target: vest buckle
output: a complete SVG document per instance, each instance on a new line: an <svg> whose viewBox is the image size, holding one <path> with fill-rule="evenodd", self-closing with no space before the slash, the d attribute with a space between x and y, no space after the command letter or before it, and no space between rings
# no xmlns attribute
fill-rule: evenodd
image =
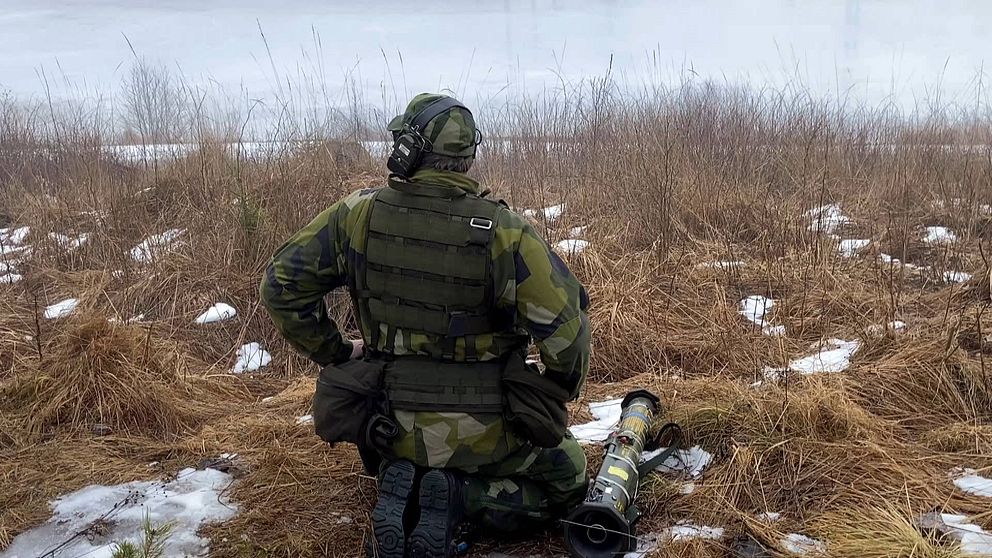
<svg viewBox="0 0 992 558"><path fill-rule="evenodd" d="M471 227L484 230L491 230L493 226L492 220L484 218L474 217L470 219L469 224Z"/></svg>

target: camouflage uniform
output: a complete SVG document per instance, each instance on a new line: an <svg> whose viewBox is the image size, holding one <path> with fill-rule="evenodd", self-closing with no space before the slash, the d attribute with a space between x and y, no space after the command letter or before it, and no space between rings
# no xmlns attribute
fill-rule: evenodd
<svg viewBox="0 0 992 558"><path fill-rule="evenodd" d="M582 500L587 483L585 454L569 434L557 448L535 448L508 431L500 414L410 411L394 411L400 433L386 459L409 459L421 467L457 469L467 473L466 502L468 514L502 529L516 529L523 518L542 520L557 517ZM466 341L480 362L495 360L534 341L539 350L546 374L575 398L583 386L588 367L589 345L586 292L564 263L523 218L504 207L498 210L491 250L492 304L515 324L510 330L456 339L453 360L466 362ZM323 296L337 288L347 286L356 256L362 257L375 189L357 191L330 207L290 239L276 253L260 286L261 298L278 329L295 348L321 366L348 360L352 349L327 314ZM441 357L442 339L422 332L398 330L395 335L393 354ZM408 182L461 189L477 196L479 184L463 174L422 168ZM452 109L450 117L432 125L436 153L449 130L462 131L459 111ZM368 323L359 322L366 343L371 337ZM378 346L365 348L380 351L386 341L382 334ZM450 143L457 149L458 138Z"/></svg>

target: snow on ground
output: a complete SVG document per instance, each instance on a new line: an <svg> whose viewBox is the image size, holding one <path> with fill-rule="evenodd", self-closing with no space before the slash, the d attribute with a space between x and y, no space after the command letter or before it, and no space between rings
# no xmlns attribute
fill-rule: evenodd
<svg viewBox="0 0 992 558"><path fill-rule="evenodd" d="M901 264L900 260L889 255L884 253L880 253L879 256L882 262L888 264L900 265Z"/></svg>
<svg viewBox="0 0 992 558"><path fill-rule="evenodd" d="M981 476L973 469L966 468L953 471L952 475L956 477L953 482L958 489L971 494L992 499L992 479Z"/></svg>
<svg viewBox="0 0 992 558"><path fill-rule="evenodd" d="M919 518L918 525L925 530L932 530L949 537L959 542L962 554L967 555L987 556L992 555L992 533L986 532L981 526L967 522L971 519L967 516L934 512L925 514Z"/></svg>
<svg viewBox="0 0 992 558"><path fill-rule="evenodd" d="M129 325L143 321L145 318L145 314L142 313L131 317L122 322L117 316L108 318L108 323L122 323L126 325Z"/></svg>
<svg viewBox="0 0 992 558"><path fill-rule="evenodd" d="M759 521L767 522L770 523L779 521L781 518L781 513L775 512L764 512L756 516Z"/></svg>
<svg viewBox="0 0 992 558"><path fill-rule="evenodd" d="M943 274L943 280L946 282L950 282L961 283L969 281L972 277L972 275L968 273L955 271L945 271Z"/></svg>
<svg viewBox="0 0 992 558"><path fill-rule="evenodd" d="M663 538L673 541L682 541L694 539L703 539L716 540L724 537L724 528L716 527L701 526L686 522L680 522L675 525L663 531Z"/></svg>
<svg viewBox="0 0 992 558"><path fill-rule="evenodd" d="M801 534L792 533L785 536L780 542L781 547L788 552L794 554L802 556L813 555L825 555L826 551L826 546L823 542Z"/></svg>
<svg viewBox="0 0 992 558"><path fill-rule="evenodd" d="M900 320L894 320L884 326L876 324L868 327L868 333L876 335L881 335L888 331L892 331L897 333L905 331L908 327L906 323Z"/></svg>
<svg viewBox="0 0 992 558"><path fill-rule="evenodd" d="M992 555L992 534L975 524L969 522L967 516L948 514L941 514L941 518L947 527L949 535L960 541L961 545L961 550L964 554L982 556Z"/></svg>
<svg viewBox="0 0 992 558"><path fill-rule="evenodd" d="M601 402L590 403L589 408L596 420L587 423L571 426L569 430L579 443L589 443L605 441L613 431L620 419L622 411L621 404L623 399L615 399Z"/></svg>
<svg viewBox="0 0 992 558"><path fill-rule="evenodd" d="M841 254L846 257L852 257L865 248L870 244L870 240L864 239L846 239L839 242L838 249Z"/></svg>
<svg viewBox="0 0 992 558"><path fill-rule="evenodd" d="M812 219L809 229L814 232L820 232L830 234L834 233L844 224L851 222L850 218L843 214L842 210L838 204L829 204L811 209L805 214Z"/></svg>
<svg viewBox="0 0 992 558"><path fill-rule="evenodd" d="M926 235L924 241L931 244L940 243L950 243L957 240L956 234L947 227L939 226L930 226L925 228Z"/></svg>
<svg viewBox="0 0 992 558"><path fill-rule="evenodd" d="M789 365L789 369L804 374L827 373L833 373L845 371L850 365L850 359L860 346L859 341L846 341L838 339L830 339L821 346L814 344L811 348L818 349L818 352L792 361Z"/></svg>
<svg viewBox="0 0 992 558"><path fill-rule="evenodd" d="M753 295L746 298L740 302L740 308L739 312L747 319L759 327L765 335L774 336L781 336L785 334L785 327L780 325L776 326L769 325L766 319L766 315L775 306L775 301L760 295Z"/></svg>
<svg viewBox="0 0 992 558"><path fill-rule="evenodd" d="M226 303L218 302L197 317L194 322L201 325L223 321L233 318L237 315L236 309Z"/></svg>
<svg viewBox="0 0 992 558"><path fill-rule="evenodd" d="M306 425L313 424L313 415L304 415L297 418L295 422L297 425Z"/></svg>
<svg viewBox="0 0 992 558"><path fill-rule="evenodd" d="M711 269L715 268L727 271L738 269L746 267L746 263L742 261L714 261L712 262L701 262L695 266L699 269Z"/></svg>
<svg viewBox="0 0 992 558"><path fill-rule="evenodd" d="M564 213L565 207L565 203L556 205L537 210L531 209L525 209L521 212L524 217L537 218L539 214L542 214L546 220L551 221L556 219Z"/></svg>
<svg viewBox="0 0 992 558"><path fill-rule="evenodd" d="M242 345L237 351L237 360L233 368L233 373L242 373L248 371L255 371L267 365L271 362L271 356L258 342L253 342Z"/></svg>
<svg viewBox="0 0 992 558"><path fill-rule="evenodd" d="M663 473L683 473L689 478L698 478L706 468L712 461L713 455L698 446L694 446L686 450L679 450L654 470ZM641 456L641 461L644 462L656 456L667 448L660 448L649 452L643 452Z"/></svg>
<svg viewBox="0 0 992 558"><path fill-rule="evenodd" d="M563 252L571 255L580 253L588 247L590 243L587 241L579 239L568 239L560 241L556 245L556 247Z"/></svg>
<svg viewBox="0 0 992 558"><path fill-rule="evenodd" d="M587 226L578 226L570 228L569 235L572 238L577 238L583 236L588 228Z"/></svg>
<svg viewBox="0 0 992 558"><path fill-rule="evenodd" d="M44 317L47 319L53 319L65 317L71 315L76 309L79 303L79 300L75 298L68 298L45 308Z"/></svg>
<svg viewBox="0 0 992 558"><path fill-rule="evenodd" d="M30 233L30 227L24 226L25 227L13 228L4 228L0 229L0 244L11 246L17 246L22 245L27 235Z"/></svg>
<svg viewBox="0 0 992 558"><path fill-rule="evenodd" d="M138 481L112 486L89 486L51 501L53 515L47 522L16 537L0 558L32 558L42 555L64 558L83 556L90 558L109 558L118 542L129 541L140 543L146 514L154 528L171 522L174 528L165 543L164 556L206 556L209 542L196 533L204 523L225 521L237 514L237 508L223 493L233 480L228 474L212 469L200 470L184 469L171 481ZM57 549L54 554L47 554L68 539L72 542ZM72 536L85 531L85 536Z"/></svg>
<svg viewBox="0 0 992 558"><path fill-rule="evenodd" d="M65 250L74 250L81 247L89 240L90 236L88 233L82 233L74 237L71 237L58 233L53 232L48 235L55 243L56 245Z"/></svg>
<svg viewBox="0 0 992 558"><path fill-rule="evenodd" d="M0 276L0 284L11 284L19 282L22 278L22 276L16 273L8 272Z"/></svg>
<svg viewBox="0 0 992 558"><path fill-rule="evenodd" d="M144 240L133 248L130 253L132 259L141 263L148 263L157 257L162 253L167 251L172 248L180 236L185 233L185 229L171 229L162 233L149 236Z"/></svg>

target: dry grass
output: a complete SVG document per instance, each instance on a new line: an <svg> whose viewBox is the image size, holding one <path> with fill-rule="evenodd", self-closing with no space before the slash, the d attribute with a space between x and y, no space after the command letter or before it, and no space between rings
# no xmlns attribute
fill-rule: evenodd
<svg viewBox="0 0 992 558"><path fill-rule="evenodd" d="M991 134L987 118L937 114L904 118L885 110L842 111L804 96L692 87L627 100L601 84L576 96L504 110L487 123L491 140L473 173L517 208L567 204L561 219L534 218L534 228L554 244L580 226L591 247L567 259L590 293L594 348L589 387L571 410L575 422L590 419L586 404L643 386L659 393L692 442L713 453L715 462L687 495L679 479L652 477L643 490L643 533L656 532L682 520L728 529L724 539L663 544L655 556L724 556L735 535L746 534L774 547L783 534L802 532L829 542L831 556L958 556L957 550L915 530L915 516L935 508L970 514L989 528L988 502L956 491L947 474L955 467L992 468L992 323L987 241L991 239L992 166L985 146ZM347 140L318 141L265 158L240 155L207 135L198 148L170 159L132 164L99 151L100 131L65 123L55 138L47 121L4 104L0 116L0 217L5 225L30 225L31 256L16 264L23 280L0 289L0 503L0 546L47 515L47 500L90 483L113 483L161 475L225 453L239 453L233 496L242 510L234 520L208 528L214 556L356 556L362 551L374 489L351 447L326 447L296 418L308 413L314 370L280 339L257 303L257 283L268 256L285 238L346 192L382 183L381 163ZM781 367L831 336L861 342L847 372L752 385L767 367ZM842 258L833 237L810 230L809 208L837 202L854 221L836 229L838 237L872 240L861 256ZM740 300L752 294L776 299L768 320L787 329L784 337L768 337L738 314ZM273 354L273 364L255 374L229 375L236 346L259 341ZM562 552L561 540L554 531L533 542L482 541L478 552ZM143 238L172 229L184 231L172 248L140 263L128 254ZM237 307L237 319L208 326L193 326L195 316L219 300ZM58 321L37 318L47 305L70 296L81 298L81 312ZM939 245L924 243L924 226L953 228L958 241ZM354 329L345 296L331 296L332 314L345 329ZM50 233L91 235L84 246L72 250L51 240ZM942 281L944 271L968 271L974 278L964 285ZM918 270L881 263L879 252L930 269ZM765 511L782 513L782 521L769 525L754 518ZM903 333L876 329L894 319L909 324ZM706 264L719 260L745 263L724 268ZM599 448L588 446L590 463L598 464ZM109 426L110 435L96 435L95 424Z"/></svg>

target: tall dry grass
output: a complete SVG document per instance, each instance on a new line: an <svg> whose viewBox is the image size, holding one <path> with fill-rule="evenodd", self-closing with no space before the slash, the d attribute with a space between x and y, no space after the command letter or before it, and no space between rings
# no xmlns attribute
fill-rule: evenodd
<svg viewBox="0 0 992 558"><path fill-rule="evenodd" d="M642 498L645 533L683 521L727 527L724 540L665 544L658 556L722 556L738 533L772 544L787 531L826 539L832 556L957 556L959 552L913 531L913 517L936 508L979 515L989 502L956 491L947 475L953 467L992 468L992 324L987 241L992 237L992 154L987 114L947 109L905 115L891 107L855 107L819 100L799 91L759 91L698 84L632 94L603 79L561 95L478 112L490 137L472 174L518 209L566 204L557 220L538 214L531 224L554 245L580 227L589 249L565 257L590 292L593 345L590 385L572 411L574 420L589 419L584 403L645 386L663 395L669 416L716 459L689 495L670 479L653 478ZM323 446L296 417L306 414L314 370L278 336L257 302L257 285L268 256L285 238L346 192L383 183L382 162L357 142L377 138L363 108L333 122L306 120L277 127L265 152L249 149L240 116L216 119L187 102L198 97L181 82L135 71L123 131L111 117L0 103L0 225L29 225L32 254L13 263L23 280L0 288L0 427L0 500L13 503L0 512L0 549L20 531L45 518L46 500L86 484L140 478L233 451L243 463L232 494L243 510L235 520L209 529L216 556L355 556L362 547L375 482L361 474L354 450ZM781 367L830 336L861 342L848 372L812 377L797 375L755 386L766 367ZM129 159L102 147L124 138L195 143L171 156ZM771 321L787 328L783 337L768 337L738 313L739 301L752 294L774 298ZM255 374L231 375L235 347L254 340L272 352L274 362ZM173 247L139 263L129 254L144 238L173 229L182 231ZM852 220L833 231L811 230L810 208L837 203ZM237 319L208 326L193 326L195 316L219 300L237 307ZM47 304L77 296L86 313L58 320L38 318ZM923 242L925 226L948 226L959 238L948 245ZM846 259L836 249L839 237L871 240L861 255ZM346 330L354 330L345 296L333 295L331 313ZM79 249L55 242L49 234L91 235ZM782 523L768 529L753 518L765 510L783 513ZM563 549L554 532L535 544L549 552ZM946 283L947 270L972 273L969 283ZM917 270L881 262L880 253L929 269ZM897 318L909 324L905 333L876 329ZM524 549L484 540L479 551ZM287 104L268 116L298 114ZM741 261L744 265L712 266L713 261ZM595 466L599 448L588 447ZM93 433L99 423L112 433Z"/></svg>

